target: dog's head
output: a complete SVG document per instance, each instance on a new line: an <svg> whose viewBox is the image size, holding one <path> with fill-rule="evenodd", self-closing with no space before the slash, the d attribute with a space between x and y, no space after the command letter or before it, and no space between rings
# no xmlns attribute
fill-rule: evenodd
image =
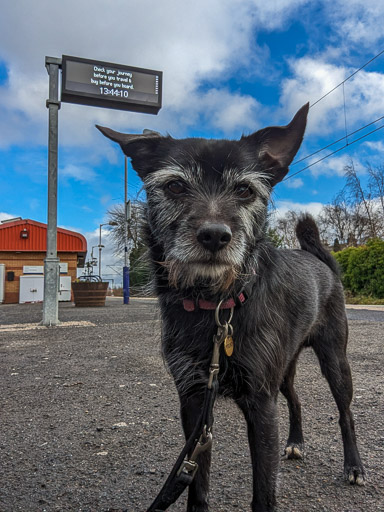
<svg viewBox="0 0 384 512"><path fill-rule="evenodd" d="M178 140L145 130L143 134L123 134L104 127L96 126L104 135L119 143L125 154L131 158L133 167L143 181L148 201L148 222L151 238L157 246L161 246L163 255L161 263L168 267L171 284L176 287L189 287L200 281L210 281L214 288L223 290L230 287L238 274L247 271L246 263L263 234L269 197L273 186L284 178L288 171L288 167L300 147L304 134L309 105L305 104L287 126L265 128L237 141L192 138Z"/></svg>

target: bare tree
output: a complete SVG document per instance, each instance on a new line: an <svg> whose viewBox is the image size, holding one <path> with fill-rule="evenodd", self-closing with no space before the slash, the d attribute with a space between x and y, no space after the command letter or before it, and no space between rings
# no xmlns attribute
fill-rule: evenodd
<svg viewBox="0 0 384 512"><path fill-rule="evenodd" d="M370 238L384 238L384 166L373 168L368 164L366 168L368 175L368 187L364 187L352 161L349 165L345 167L345 174L346 182L344 187L329 204L325 205L316 219L322 242L335 250L339 250L345 247L365 244ZM295 228L298 218L298 214L291 210L271 223L274 231L281 241L280 246L288 248L297 248L297 243L295 232Z"/></svg>
<svg viewBox="0 0 384 512"><path fill-rule="evenodd" d="M142 231L143 231L143 224L145 203L140 201L133 201L131 207L131 218L128 223L128 245L130 257L130 283L135 291L141 290L141 293L148 288L148 284L150 279L148 262L146 256L146 247L144 243ZM121 255L125 246L125 213L123 204L119 204L111 208L108 212L109 219L117 222L117 226L111 230L110 235L114 243L116 255Z"/></svg>
<svg viewBox="0 0 384 512"><path fill-rule="evenodd" d="M367 238L376 238L378 235L377 214L375 216L374 205L372 201L372 196L370 191L365 191L356 170L352 160L349 165L345 167L346 184L345 189L349 199L349 202L352 207L356 226L358 229L360 239Z"/></svg>
<svg viewBox="0 0 384 512"><path fill-rule="evenodd" d="M334 238L338 238L339 242L346 243L351 227L351 222L350 213L346 202L341 191L333 200L330 204L324 206L322 210L321 215L326 226L332 231L332 235Z"/></svg>
<svg viewBox="0 0 384 512"><path fill-rule="evenodd" d="M324 206L319 216L319 218L324 227L325 232L323 237L328 240L329 245L333 245L336 238L341 248L349 245L354 244L357 239L361 239L363 235L361 231L363 223L359 216L349 202L346 196L346 190L344 187L335 197L332 202Z"/></svg>
<svg viewBox="0 0 384 512"><path fill-rule="evenodd" d="M276 233L279 237L281 241L280 243L281 247L288 248L298 248L298 243L295 231L298 218L298 214L292 210L288 210L285 215L276 219L273 226Z"/></svg>
<svg viewBox="0 0 384 512"><path fill-rule="evenodd" d="M382 219L382 223L384 224L384 165L374 168L368 163L366 167L369 177L369 185L371 194L373 198L378 200L377 202L380 207L380 215Z"/></svg>
<svg viewBox="0 0 384 512"><path fill-rule="evenodd" d="M142 234L142 228L144 213L145 203L140 201L133 201L131 205L131 218L128 222L128 238L132 247L131 249L136 250L144 246ZM107 212L109 220L117 222L117 226L112 229L110 233L110 236L115 246L115 252L119 255L123 249L124 251L125 243L125 215L124 204L116 204Z"/></svg>

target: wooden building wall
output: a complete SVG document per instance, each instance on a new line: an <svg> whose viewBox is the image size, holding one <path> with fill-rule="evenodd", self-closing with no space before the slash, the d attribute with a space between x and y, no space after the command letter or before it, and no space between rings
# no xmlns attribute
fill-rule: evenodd
<svg viewBox="0 0 384 512"><path fill-rule="evenodd" d="M20 276L23 275L23 266L43 266L46 253L44 252L22 252L0 251L0 263L5 264L5 290L4 303L19 303L19 296ZM68 273L63 275L71 276L71 283L77 278L77 253L63 252L59 252L58 255L61 263L68 263ZM6 273L13 270L14 274L14 281L8 281Z"/></svg>

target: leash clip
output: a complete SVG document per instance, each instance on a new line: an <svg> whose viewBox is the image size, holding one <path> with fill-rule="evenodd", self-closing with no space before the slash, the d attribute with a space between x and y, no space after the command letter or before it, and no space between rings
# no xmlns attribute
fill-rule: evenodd
<svg viewBox="0 0 384 512"><path fill-rule="evenodd" d="M213 439L212 432L208 431L205 425L203 432L200 437L190 457L182 462L176 476L179 476L183 473L187 474L192 480L197 472L199 466L196 461L197 457L212 446Z"/></svg>
<svg viewBox="0 0 384 512"><path fill-rule="evenodd" d="M228 325L227 323L223 325L219 325L217 329L217 333L213 337L213 352L209 369L209 377L207 386L209 390L212 388L213 382L219 373L220 348L228 334Z"/></svg>
<svg viewBox="0 0 384 512"><path fill-rule="evenodd" d="M213 438L212 434L209 430L207 433L206 425L202 434L199 439L197 444L189 460L190 461L195 461L199 454L205 451L212 446Z"/></svg>
<svg viewBox="0 0 384 512"><path fill-rule="evenodd" d="M180 466L180 467L177 473L177 476L179 476L183 473L187 474L191 479L192 481L197 471L199 466L198 465L195 461L188 460L184 460Z"/></svg>

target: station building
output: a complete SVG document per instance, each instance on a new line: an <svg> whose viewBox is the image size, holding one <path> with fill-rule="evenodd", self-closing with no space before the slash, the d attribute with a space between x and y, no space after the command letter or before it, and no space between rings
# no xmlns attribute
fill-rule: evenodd
<svg viewBox="0 0 384 512"><path fill-rule="evenodd" d="M0 222L0 302L10 303L38 302L43 300L44 280L44 261L46 254L47 225L33 220L17 218ZM71 300L71 283L77 278L77 268L84 268L87 246L86 238L79 233L65 229L57 228L57 251L60 262L60 278L59 301Z"/></svg>

